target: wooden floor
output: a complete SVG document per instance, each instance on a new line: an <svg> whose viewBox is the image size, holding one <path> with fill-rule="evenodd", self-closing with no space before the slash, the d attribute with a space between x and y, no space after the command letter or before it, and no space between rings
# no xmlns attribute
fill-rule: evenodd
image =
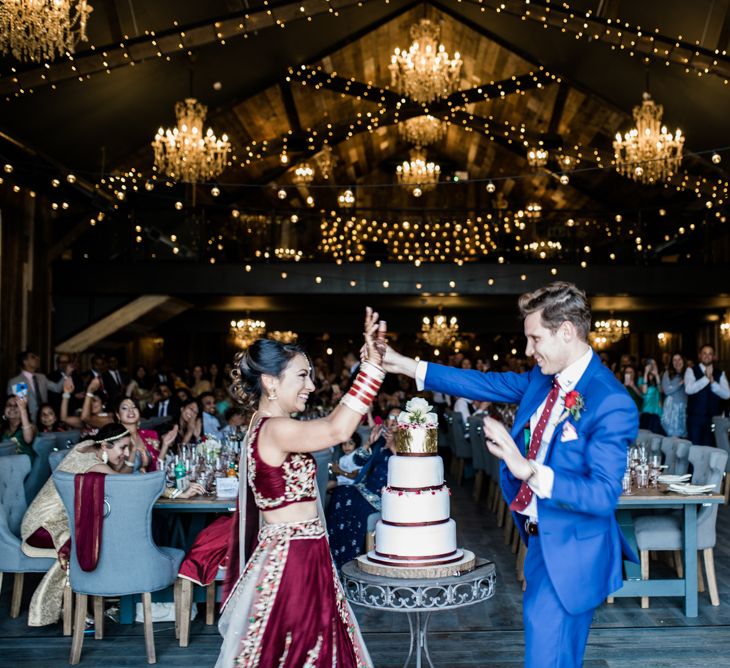
<svg viewBox="0 0 730 668"><path fill-rule="evenodd" d="M650 610L641 610L638 599L617 599L614 605L601 607L596 613L587 649L585 666L592 668L656 667L660 668L712 668L730 665L730 508L721 507L718 520L718 540L715 557L721 605L713 608L706 593L700 595L699 617L692 619L684 618L682 600L677 598L652 599ZM460 489L452 484L452 514L458 525L459 544L495 562L498 576L496 596L488 602L449 613L435 613L430 625L429 644L434 665L441 668L466 666L515 667L522 665L523 644L521 614L521 589L514 576L514 557L504 545L502 532L482 501L477 504L471 499L471 482L467 480ZM26 626L28 601L37 580L26 575L26 587L21 617L17 621L8 618L12 577L5 576L0 603L0 667L41 668L67 664L70 639L62 637L60 626L33 629ZM159 623L154 626L158 666L207 668L214 666L220 643L216 626L205 626L201 614L192 625L190 647L182 649L176 645L173 624ZM107 620L105 640L95 641L92 635L85 638L81 666L105 668L146 665L141 623L124 627ZM402 667L407 652L408 624L404 614L386 614L355 608L368 647L377 668ZM655 573L667 572L666 567L652 563Z"/></svg>

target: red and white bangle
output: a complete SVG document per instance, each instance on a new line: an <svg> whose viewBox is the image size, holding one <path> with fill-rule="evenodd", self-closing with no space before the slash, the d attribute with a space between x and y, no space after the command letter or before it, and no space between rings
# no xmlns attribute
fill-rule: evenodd
<svg viewBox="0 0 730 668"><path fill-rule="evenodd" d="M366 361L361 364L359 373L353 382L352 386L342 400L342 403L349 408L362 415L367 413L370 405L374 402L380 387L385 377L385 373L382 369L371 363Z"/></svg>

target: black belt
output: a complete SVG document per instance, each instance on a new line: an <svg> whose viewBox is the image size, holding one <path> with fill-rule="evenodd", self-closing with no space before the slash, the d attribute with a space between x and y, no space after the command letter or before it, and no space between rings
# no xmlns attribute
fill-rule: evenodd
<svg viewBox="0 0 730 668"><path fill-rule="evenodd" d="M531 536L538 536L539 534L538 522L532 520L528 518L525 520L524 527L527 534Z"/></svg>

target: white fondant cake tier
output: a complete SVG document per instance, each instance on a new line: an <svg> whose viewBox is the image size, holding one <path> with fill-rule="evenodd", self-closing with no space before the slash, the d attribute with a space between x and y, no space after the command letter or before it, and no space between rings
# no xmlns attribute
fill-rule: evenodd
<svg viewBox="0 0 730 668"><path fill-rule="evenodd" d="M456 526L454 521L450 519L445 523L427 526L403 527L388 525L379 520L376 525L376 537L375 552L377 556L382 557L400 559L406 558L427 559L436 559L445 558L456 553Z"/></svg>
<svg viewBox="0 0 730 668"><path fill-rule="evenodd" d="M439 455L427 457L413 457L391 456L388 461L388 486L393 487L411 489L422 489L428 487L434 487L442 485L444 481L444 472L443 461Z"/></svg>
<svg viewBox="0 0 730 668"><path fill-rule="evenodd" d="M448 489L445 485L438 489L419 492L409 492L397 491L386 488L382 493L381 518L386 522L402 525L416 525L426 523L433 523L450 519L450 498Z"/></svg>

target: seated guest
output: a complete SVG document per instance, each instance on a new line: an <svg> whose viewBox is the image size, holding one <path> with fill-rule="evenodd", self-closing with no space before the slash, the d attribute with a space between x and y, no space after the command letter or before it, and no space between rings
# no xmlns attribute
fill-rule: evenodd
<svg viewBox="0 0 730 668"><path fill-rule="evenodd" d="M29 612L29 626L43 626L57 622L60 618L63 590L66 578L61 562L67 563L70 544L70 531L68 517L62 501L51 478L45 484L25 513L21 526L21 548L25 554L31 557L59 558L40 582L32 597ZM58 466L58 470L73 473L97 472L107 474L113 474L131 471L128 463L130 440L128 431L120 424L110 424L101 428L95 438L83 441L75 446ZM203 493L202 487L192 482L187 491L175 495L184 498ZM173 490L165 490L165 496L172 496Z"/></svg>
<svg viewBox="0 0 730 668"><path fill-rule="evenodd" d="M101 395L96 393L100 386L99 378L92 378L86 392L80 418L69 414L69 404L74 388L73 380L68 377L64 379L61 409L61 421L73 428L81 430L81 439L93 435L102 427L114 422L114 417L106 412L105 404Z"/></svg>
<svg viewBox="0 0 730 668"><path fill-rule="evenodd" d="M29 456L32 464L36 456L32 444L37 434L36 428L31 422L28 411L27 400L23 397L10 395L6 397L2 419L0 426L0 440L12 440L15 444L15 450L17 454L25 454Z"/></svg>
<svg viewBox="0 0 730 668"><path fill-rule="evenodd" d="M202 393L198 398L200 408L200 412L203 422L203 433L212 435L217 438L221 438L221 424L216 412L215 395L211 392L207 391Z"/></svg>
<svg viewBox="0 0 730 668"><path fill-rule="evenodd" d="M197 443L201 438L203 434L202 418L200 416L200 408L197 400L191 398L182 404L178 426L179 441L182 446L191 443Z"/></svg>
<svg viewBox="0 0 730 668"><path fill-rule="evenodd" d="M145 418L162 417L170 417L177 421L179 414L179 407L180 403L177 397L172 397L172 391L168 383L158 383L150 398L151 399L147 404L143 413Z"/></svg>
<svg viewBox="0 0 730 668"><path fill-rule="evenodd" d="M212 391L213 387L209 380L205 376L203 366L197 365L192 370L191 389L193 396L200 398L205 393L209 393Z"/></svg>
<svg viewBox="0 0 730 668"><path fill-rule="evenodd" d="M224 418L226 411L233 406L232 400L223 388L215 388L213 392L215 399L215 407L216 413L220 418Z"/></svg>
<svg viewBox="0 0 730 668"><path fill-rule="evenodd" d="M361 468L369 458L369 454L363 458L363 453L358 452L362 442L359 434L355 432L348 441L344 442L340 445L343 454L339 457L338 461L332 464L332 471L336 476L336 480L328 482L328 489L332 489L338 485L348 485L353 484Z"/></svg>
<svg viewBox="0 0 730 668"><path fill-rule="evenodd" d="M365 543L368 516L381 510L381 490L387 483L388 460L395 452L395 432L400 409L392 408L389 413L385 425L374 427L371 433L370 444L373 454L351 485L337 486L332 492L326 515L332 557L338 569L361 553Z"/></svg>
<svg viewBox="0 0 730 668"><path fill-rule="evenodd" d="M102 375L102 382L107 391L111 403L115 403L119 396L125 396L129 380L128 376L119 367L119 362L117 357L112 355L107 359L107 368Z"/></svg>
<svg viewBox="0 0 730 668"><path fill-rule="evenodd" d="M59 418L53 406L49 403L44 403L39 406L38 418L36 426L39 433L50 433L67 431L68 427Z"/></svg>
<svg viewBox="0 0 730 668"><path fill-rule="evenodd" d="M164 461L170 446L175 442L177 435L177 425L166 433L161 442L157 432L153 430L139 429L140 413L139 407L133 399L126 397L119 397L114 412L119 423L126 428L130 436L130 460L134 460L139 452L139 468L144 472L158 470Z"/></svg>
<svg viewBox="0 0 730 668"><path fill-rule="evenodd" d="M187 387L174 387L174 394L176 398L179 405L183 405L191 399L193 399L192 393L190 391Z"/></svg>
<svg viewBox="0 0 730 668"><path fill-rule="evenodd" d="M221 431L224 438L232 438L236 440L242 440L246 434L245 412L241 407L235 406L226 410L224 419L225 425Z"/></svg>
<svg viewBox="0 0 730 668"><path fill-rule="evenodd" d="M132 377L127 384L124 392L125 396L131 397L137 401L140 405L144 405L150 402L152 394L152 385L145 366L143 365L137 365L134 370Z"/></svg>

